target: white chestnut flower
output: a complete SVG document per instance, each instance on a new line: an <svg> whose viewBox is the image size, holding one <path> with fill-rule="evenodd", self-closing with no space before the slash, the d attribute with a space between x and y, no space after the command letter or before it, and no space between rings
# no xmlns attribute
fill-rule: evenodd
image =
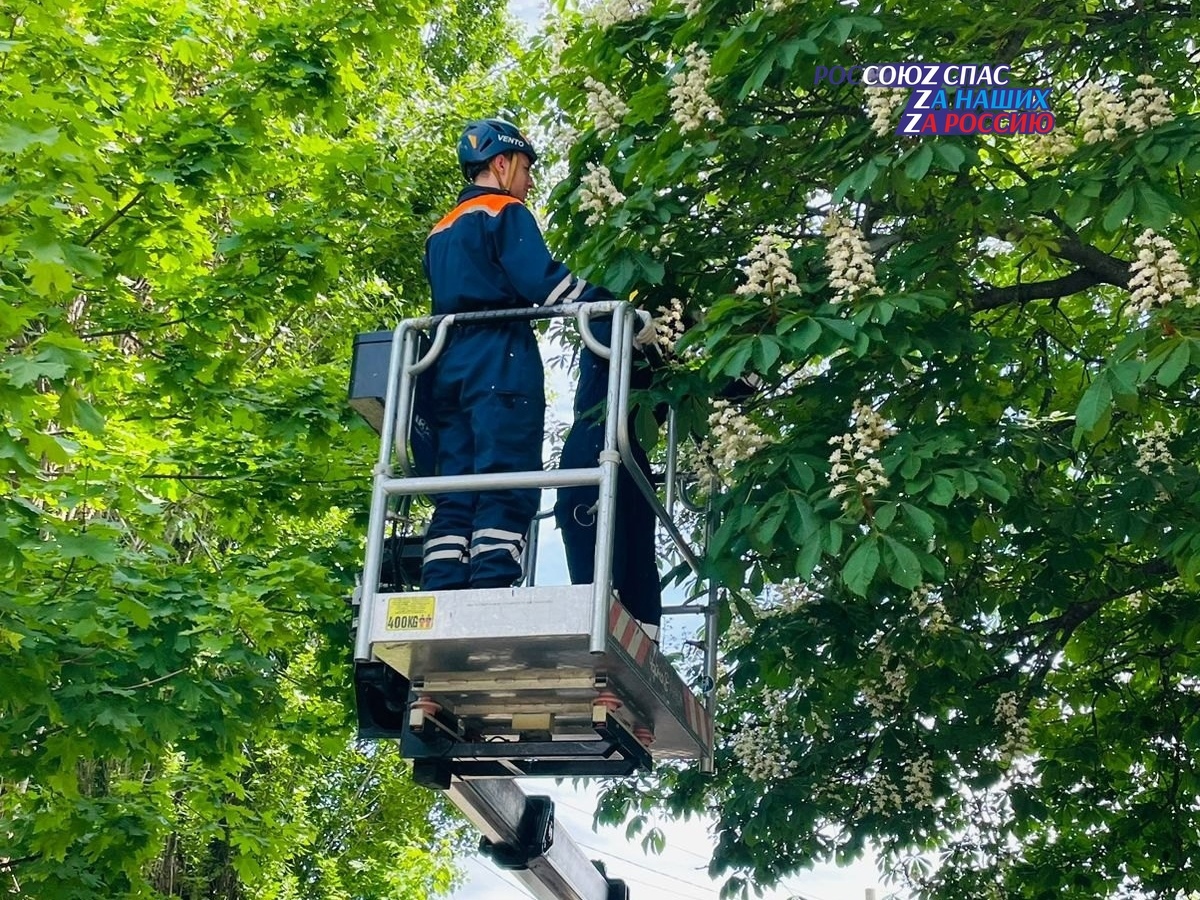
<svg viewBox="0 0 1200 900"><path fill-rule="evenodd" d="M1025 136L1019 136L1027 147L1027 151L1031 159L1038 162L1055 163L1071 155L1076 149L1075 141L1067 130L1061 128L1057 128L1048 133Z"/></svg>
<svg viewBox="0 0 1200 900"><path fill-rule="evenodd" d="M710 459L718 474L723 475L740 462L747 460L771 442L757 424L731 406L728 400L713 400L713 410L708 419L710 433L703 443L702 453Z"/></svg>
<svg viewBox="0 0 1200 900"><path fill-rule="evenodd" d="M788 726L787 697L782 692L767 690L760 697L761 705L753 723L745 723L733 743L733 751L750 779L757 782L764 782L782 779L791 774L796 764L791 758L791 746L786 739Z"/></svg>
<svg viewBox="0 0 1200 900"><path fill-rule="evenodd" d="M1028 720L1020 713L1018 698L1015 692L1006 692L998 698L994 712L994 719L1004 735L998 750L1000 759L1003 764L1008 764L1015 758L1028 752L1030 744L1030 730Z"/></svg>
<svg viewBox="0 0 1200 900"><path fill-rule="evenodd" d="M878 454L887 438L897 433L897 429L868 404L855 400L852 413L853 431L830 438L829 443L836 448L830 456L830 496L833 500L843 496L841 504L844 511L848 511L851 505L853 492L863 498L873 497L881 490L891 485Z"/></svg>
<svg viewBox="0 0 1200 900"><path fill-rule="evenodd" d="M1137 315L1145 314L1156 307L1165 305L1176 299L1182 300L1186 306L1196 306L1200 298L1194 291L1191 280L1179 254L1172 242L1147 228L1135 241L1134 245L1137 255L1130 267L1131 312Z"/></svg>
<svg viewBox="0 0 1200 900"><path fill-rule="evenodd" d="M850 302L862 296L882 294L882 289L877 285L874 263L867 242L859 229L835 211L829 217L823 229L829 237L824 256L826 265L831 271L830 284L835 293L832 302L837 303Z"/></svg>
<svg viewBox="0 0 1200 900"><path fill-rule="evenodd" d="M897 114L906 105L910 91L906 89L868 86L864 91L866 111L870 119L873 133L881 137L885 137L893 132L896 124Z"/></svg>
<svg viewBox="0 0 1200 900"><path fill-rule="evenodd" d="M887 775L881 774L874 778L870 783L870 808L872 812L879 814L886 814L902 811L905 799L892 781Z"/></svg>
<svg viewBox="0 0 1200 900"><path fill-rule="evenodd" d="M949 618L944 607L939 598L935 596L929 585L921 584L910 593L910 601L918 617L923 628L931 634L938 634L946 631L950 625Z"/></svg>
<svg viewBox="0 0 1200 900"><path fill-rule="evenodd" d="M1123 124L1126 111L1125 101L1115 93L1106 90L1097 84L1089 83L1079 93L1080 111L1077 126L1084 142L1089 144L1116 139L1119 127Z"/></svg>
<svg viewBox="0 0 1200 900"><path fill-rule="evenodd" d="M906 667L901 663L891 666L889 661L884 663L883 679L881 683L866 682L861 689L865 706L870 711L872 718L878 722L890 721L894 716L896 709L904 705L908 698L908 675Z"/></svg>
<svg viewBox="0 0 1200 900"><path fill-rule="evenodd" d="M607 212L625 202L626 198L613 184L611 174L607 167L588 163L586 172L582 178L579 199L580 209L589 213L586 221L589 226L600 224Z"/></svg>
<svg viewBox="0 0 1200 900"><path fill-rule="evenodd" d="M1136 467L1146 475L1153 475L1157 470L1164 469L1169 473L1173 473L1175 461L1166 440L1171 436L1163 424L1159 421L1147 432L1136 439L1138 454L1135 463Z"/></svg>
<svg viewBox="0 0 1200 900"><path fill-rule="evenodd" d="M706 122L720 123L723 118L721 111L710 95L710 57L697 44L691 44L686 51L683 68L672 77L672 86L669 92L673 116L683 132L700 130Z"/></svg>
<svg viewBox="0 0 1200 900"><path fill-rule="evenodd" d="M1149 75L1140 75L1137 80L1140 86L1133 90L1126 112L1126 120L1129 127L1138 134L1173 120L1174 116L1168 96L1161 88L1156 86L1154 78Z"/></svg>
<svg viewBox="0 0 1200 900"><path fill-rule="evenodd" d="M925 753L908 763L904 776L906 792L906 800L909 805L919 809L932 807L934 799L934 789L933 782L934 766L932 761Z"/></svg>
<svg viewBox="0 0 1200 900"><path fill-rule="evenodd" d="M750 296L762 296L766 303L778 297L799 292L799 284L793 272L788 250L788 242L772 228L769 228L748 253L746 263L740 268L747 281L736 289L737 295Z"/></svg>
<svg viewBox="0 0 1200 900"><path fill-rule="evenodd" d="M601 0L588 9L586 13L603 31L618 24L639 18L649 11L651 4L645 0Z"/></svg>
<svg viewBox="0 0 1200 900"><path fill-rule="evenodd" d="M587 91L587 108L588 116L594 124L597 132L602 138L611 136L619 130L622 119L629 113L629 108L625 102L605 85L590 76L585 79L584 85Z"/></svg>
<svg viewBox="0 0 1200 900"><path fill-rule="evenodd" d="M676 344L684 334L683 309L681 301L677 299L672 299L666 304L661 306L653 318L654 334L654 342L664 354L672 353Z"/></svg>

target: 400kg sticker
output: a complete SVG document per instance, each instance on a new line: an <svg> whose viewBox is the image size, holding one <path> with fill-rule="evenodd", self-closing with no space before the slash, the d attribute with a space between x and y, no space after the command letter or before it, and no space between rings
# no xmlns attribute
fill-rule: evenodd
<svg viewBox="0 0 1200 900"><path fill-rule="evenodd" d="M432 629L435 611L435 597L395 597L388 600L386 628L391 631L424 631Z"/></svg>

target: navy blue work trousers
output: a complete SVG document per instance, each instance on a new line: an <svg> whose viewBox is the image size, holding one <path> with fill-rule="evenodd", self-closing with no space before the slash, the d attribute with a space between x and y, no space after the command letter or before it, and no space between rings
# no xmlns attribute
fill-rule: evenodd
<svg viewBox="0 0 1200 900"><path fill-rule="evenodd" d="M612 584L629 613L644 624L660 625L662 611L661 590L655 539L656 516L626 469L622 465L618 470L612 566ZM598 488L593 486L559 488L555 509L556 521L562 535L572 584L587 584L594 580L594 564L597 532L595 509L598 499ZM561 468L596 467L603 444L603 423L576 421L564 445ZM650 468L645 452L635 441L630 448L642 471L648 475Z"/></svg>
<svg viewBox="0 0 1200 900"><path fill-rule="evenodd" d="M662 612L661 588L655 539L656 516L623 464L618 470L614 523L614 539L612 563L612 584L622 603L633 616L644 624L660 625ZM560 468L589 468L597 466L604 439L604 408L609 368L606 362L585 349L581 352L580 375L577 392L575 417L562 452ZM563 538L571 582L578 584L593 583L595 567L597 486L559 488L555 508L555 518ZM633 439L631 452L639 468L649 477L650 465L644 449ZM608 343L612 323L604 320L594 323L593 331L602 342Z"/></svg>
<svg viewBox="0 0 1200 900"><path fill-rule="evenodd" d="M541 364L535 353L536 364L523 391L506 390L468 365L456 366L453 359L439 361L433 392L438 474L446 476L541 470L545 411ZM521 560L528 530L537 510L541 491L535 489L441 493L434 496L435 510L425 537L421 588L428 590L507 587L516 584L522 575Z"/></svg>

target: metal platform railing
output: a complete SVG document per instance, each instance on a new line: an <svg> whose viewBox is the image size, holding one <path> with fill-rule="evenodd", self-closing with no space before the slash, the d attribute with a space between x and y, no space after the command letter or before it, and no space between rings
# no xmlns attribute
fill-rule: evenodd
<svg viewBox="0 0 1200 900"><path fill-rule="evenodd" d="M430 316L402 321L393 332L384 403L380 447L374 473L362 584L371 587L379 582L390 498L446 492L598 485L594 567L594 613L589 646L592 653L604 653L615 533L617 468L623 464L682 559L699 579L705 577L702 564L703 550L695 550L681 532L671 513L679 499L677 457L678 439L673 409L669 418L664 502L634 459L629 428L630 381L635 322L649 319L622 300L547 307ZM602 449L596 467L450 476L415 475L409 462L408 446L413 422L416 377L430 368L445 348L451 329L463 324L553 318L573 318L585 347L609 363ZM702 613L705 617L704 694L709 713L713 712L716 663L718 588L711 580L704 603L664 607L664 615ZM611 343L606 346L591 332L591 319L612 315ZM362 663L370 660L370 649L364 628L357 629L354 658ZM375 591L367 588L362 593L363 604L375 603ZM421 355L421 336L433 332L429 349ZM706 542L711 533L711 510L707 510ZM371 610L362 609L358 620L369 621ZM536 547L536 534L529 542Z"/></svg>

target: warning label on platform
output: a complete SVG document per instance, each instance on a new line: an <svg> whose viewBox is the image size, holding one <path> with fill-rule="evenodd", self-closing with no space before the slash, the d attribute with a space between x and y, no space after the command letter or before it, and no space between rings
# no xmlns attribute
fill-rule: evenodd
<svg viewBox="0 0 1200 900"><path fill-rule="evenodd" d="M435 599L432 595L422 597L393 597L388 600L386 628L391 631L423 631L432 629L435 611Z"/></svg>

